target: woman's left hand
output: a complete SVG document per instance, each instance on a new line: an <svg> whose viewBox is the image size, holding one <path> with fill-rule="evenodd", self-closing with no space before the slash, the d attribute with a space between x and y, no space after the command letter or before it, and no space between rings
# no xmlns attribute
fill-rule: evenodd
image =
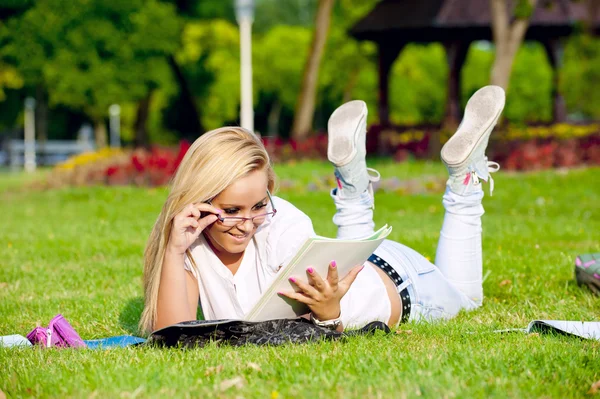
<svg viewBox="0 0 600 399"><path fill-rule="evenodd" d="M332 261L329 266L327 277L325 280L310 266L307 270L308 284L295 277L290 277L289 280L292 284L298 287L299 291L285 291L279 292L279 294L298 301L307 305L313 314L313 316L319 320L324 321L338 318L341 312L340 303L341 299L347 292L359 273L364 267L364 265L360 265L353 268L343 279L339 280L337 268L335 261Z"/></svg>

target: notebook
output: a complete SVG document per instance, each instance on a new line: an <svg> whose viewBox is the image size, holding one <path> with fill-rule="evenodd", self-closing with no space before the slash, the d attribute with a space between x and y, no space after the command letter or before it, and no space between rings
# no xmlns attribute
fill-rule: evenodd
<svg viewBox="0 0 600 399"><path fill-rule="evenodd" d="M245 318L248 321L260 321L287 318L295 318L309 312L308 307L300 302L278 295L277 292L296 288L288 280L289 276L306 277L306 269L312 266L321 277L326 278L330 262L335 259L340 278L344 277L353 267L363 264L381 243L391 232L392 228L386 225L368 237L349 240L333 239L322 237L311 237L304 243L290 263L281 270L277 276Z"/></svg>

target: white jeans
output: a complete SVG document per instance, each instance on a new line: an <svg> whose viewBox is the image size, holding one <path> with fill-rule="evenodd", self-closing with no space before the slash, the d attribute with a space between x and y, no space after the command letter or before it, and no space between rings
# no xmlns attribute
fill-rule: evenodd
<svg viewBox="0 0 600 399"><path fill-rule="evenodd" d="M483 192L480 188L469 194L461 196L452 192L447 188L442 200L445 210L445 214L437 249L436 266L414 250L397 242L385 240L374 253L396 270L404 282L397 291L407 288L411 301L411 312L409 320L426 320L447 319L454 316L462 309L470 310L481 306L483 296L482 277L481 217L484 212L482 205ZM338 197L335 189L330 192L338 211L332 219L338 227L337 237L341 239L361 238L374 233L373 210L373 199L367 191L356 199L345 199Z"/></svg>

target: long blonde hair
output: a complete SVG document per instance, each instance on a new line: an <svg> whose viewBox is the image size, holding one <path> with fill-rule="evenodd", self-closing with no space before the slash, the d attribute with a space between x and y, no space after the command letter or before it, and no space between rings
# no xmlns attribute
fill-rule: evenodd
<svg viewBox="0 0 600 399"><path fill-rule="evenodd" d="M268 179L268 189L273 192L275 184L275 176L267 153L262 143L254 133L240 127L223 127L203 134L191 146L182 160L172 180L169 194L149 237L144 254L144 285L145 303L139 326L141 332L151 332L157 317L157 305L162 265L171 232L174 217L191 203L203 202L212 199L238 179L254 171L266 169Z"/></svg>

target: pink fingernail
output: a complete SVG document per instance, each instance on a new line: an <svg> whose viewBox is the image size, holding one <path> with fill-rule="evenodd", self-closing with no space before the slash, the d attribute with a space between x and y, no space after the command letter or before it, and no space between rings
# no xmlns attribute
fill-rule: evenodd
<svg viewBox="0 0 600 399"><path fill-rule="evenodd" d="M335 260L331 262L331 268L336 268L337 266L336 262Z"/></svg>
<svg viewBox="0 0 600 399"><path fill-rule="evenodd" d="M290 282L295 283L296 283L296 279L294 277L290 277L289 280Z"/></svg>
<svg viewBox="0 0 600 399"><path fill-rule="evenodd" d="M307 272L310 274L313 274L314 273L314 269L312 267L308 267L310 268L307 268Z"/></svg>

